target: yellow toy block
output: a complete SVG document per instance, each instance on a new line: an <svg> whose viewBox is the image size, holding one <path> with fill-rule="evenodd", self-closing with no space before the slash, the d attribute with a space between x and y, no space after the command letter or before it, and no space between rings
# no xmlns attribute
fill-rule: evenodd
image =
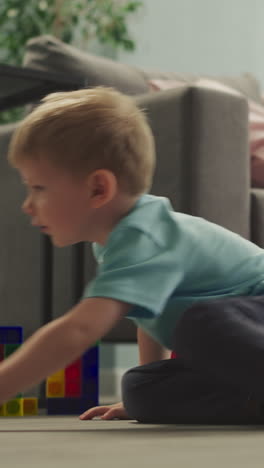
<svg viewBox="0 0 264 468"><path fill-rule="evenodd" d="M46 397L49 398L64 398L65 396L65 373L64 369L63 369L51 375L46 381Z"/></svg>
<svg viewBox="0 0 264 468"><path fill-rule="evenodd" d="M18 399L13 399L3 404L0 411L0 416L16 417L25 415L24 414L23 409L23 399L21 398L16 398Z"/></svg>
<svg viewBox="0 0 264 468"><path fill-rule="evenodd" d="M23 399L23 408L24 416L28 416L37 415L38 413L38 398L32 397L26 397L24 398Z"/></svg>

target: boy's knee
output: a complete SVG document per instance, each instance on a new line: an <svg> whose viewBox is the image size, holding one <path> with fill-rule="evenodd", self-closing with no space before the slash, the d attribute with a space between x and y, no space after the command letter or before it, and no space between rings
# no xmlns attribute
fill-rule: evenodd
<svg viewBox="0 0 264 468"><path fill-rule="evenodd" d="M123 375L121 383L122 393L123 398L124 396L127 397L127 395L130 395L136 383L137 379L137 378L135 374L134 369L130 369Z"/></svg>
<svg viewBox="0 0 264 468"><path fill-rule="evenodd" d="M145 422L149 415L146 414L146 400L145 395L148 394L149 395L148 389L146 389L142 378L142 374L136 370L138 369L137 367L129 370L124 374L122 380L121 384L122 392L122 400L127 413L130 419L134 419L140 422Z"/></svg>

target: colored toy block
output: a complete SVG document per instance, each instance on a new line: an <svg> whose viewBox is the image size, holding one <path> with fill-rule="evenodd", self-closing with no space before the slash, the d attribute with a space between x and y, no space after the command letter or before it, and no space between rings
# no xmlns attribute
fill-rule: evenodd
<svg viewBox="0 0 264 468"><path fill-rule="evenodd" d="M24 416L30 416L37 415L38 413L38 399L33 397L26 397L28 398L23 398L23 410Z"/></svg>
<svg viewBox="0 0 264 468"><path fill-rule="evenodd" d="M13 417L30 416L39 414L38 413L38 399L34 397L30 397L26 398L19 398L13 399L7 402L0 407L0 417Z"/></svg>
<svg viewBox="0 0 264 468"><path fill-rule="evenodd" d="M65 398L70 397L81 397L82 393L82 388L81 381L66 381L65 384Z"/></svg>
<svg viewBox="0 0 264 468"><path fill-rule="evenodd" d="M66 381L71 380L77 380L81 378L82 364L81 359L78 360L68 366L65 370L65 379Z"/></svg>
<svg viewBox="0 0 264 468"><path fill-rule="evenodd" d="M98 399L91 399L87 397L80 398L71 398L47 399L46 403L47 409L47 415L58 415L73 414L71 415L79 414L94 406L98 406Z"/></svg>
<svg viewBox="0 0 264 468"><path fill-rule="evenodd" d="M14 416L33 415L38 413L38 402L37 398L23 398L23 394L19 392L16 397L0 406L0 416ZM0 327L0 361L2 361L9 356L19 348L23 342L23 327L15 327Z"/></svg>
<svg viewBox="0 0 264 468"><path fill-rule="evenodd" d="M89 365L88 363L84 363L83 366L83 373L82 371L83 379L86 380L92 378L97 378L98 374L98 366L96 365Z"/></svg>
<svg viewBox="0 0 264 468"><path fill-rule="evenodd" d="M98 364L99 354L99 347L94 347L85 352L82 358L82 361L86 364L92 365L93 364L97 365Z"/></svg>
<svg viewBox="0 0 264 468"><path fill-rule="evenodd" d="M5 344L4 347L4 357L6 358L18 349L21 345L20 343L16 344Z"/></svg>
<svg viewBox="0 0 264 468"><path fill-rule="evenodd" d="M99 388L99 383L98 379L91 379L84 381L82 387L82 394L85 395L93 397L98 394Z"/></svg>
<svg viewBox="0 0 264 468"><path fill-rule="evenodd" d="M5 404L6 408L6 415L9 416L23 416L23 399L19 398L17 399L11 400L9 401Z"/></svg>
<svg viewBox="0 0 264 468"><path fill-rule="evenodd" d="M0 327L0 343L3 344L22 343L23 341L23 328L21 327Z"/></svg>
<svg viewBox="0 0 264 468"><path fill-rule="evenodd" d="M0 344L0 361L4 360L5 346L4 344Z"/></svg>
<svg viewBox="0 0 264 468"><path fill-rule="evenodd" d="M13 399L5 403L1 406L0 412L0 416L7 416L14 417L23 416L23 399L19 398L15 399Z"/></svg>
<svg viewBox="0 0 264 468"><path fill-rule="evenodd" d="M98 345L85 352L81 358L72 363L63 370L49 377L46 382L46 392L47 414L78 414L86 410L91 407L98 405L98 360L99 358ZM62 391L62 385L64 392Z"/></svg>
<svg viewBox="0 0 264 468"><path fill-rule="evenodd" d="M64 397L65 394L64 389L64 385L62 382L56 381L47 381L46 386L46 396L50 398L55 398Z"/></svg>
<svg viewBox="0 0 264 468"><path fill-rule="evenodd" d="M86 380L92 378L97 378L98 376L98 369L99 355L99 351L98 347L90 350L84 354L82 361L82 368L83 378Z"/></svg>
<svg viewBox="0 0 264 468"><path fill-rule="evenodd" d="M65 397L81 397L82 393L82 363L81 359L79 359L73 363L67 367L66 366L65 373Z"/></svg>
<svg viewBox="0 0 264 468"><path fill-rule="evenodd" d="M48 378L46 382L46 396L49 398L55 398L64 397L65 395L65 379L64 370L60 370L49 377Z"/></svg>

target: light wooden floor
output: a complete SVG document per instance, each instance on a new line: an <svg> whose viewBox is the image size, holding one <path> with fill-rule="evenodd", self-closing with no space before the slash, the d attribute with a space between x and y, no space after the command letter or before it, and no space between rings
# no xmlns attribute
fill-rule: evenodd
<svg viewBox="0 0 264 468"><path fill-rule="evenodd" d="M160 468L166 467L185 468L189 467L200 468L248 468L263 467L264 459L264 427L226 427L159 425L145 425L132 421L81 421L76 417L37 416L29 418L0 418L0 456L2 467L22 468L26 467L49 468L102 468L116 467L129 468L139 468L143 467Z"/></svg>

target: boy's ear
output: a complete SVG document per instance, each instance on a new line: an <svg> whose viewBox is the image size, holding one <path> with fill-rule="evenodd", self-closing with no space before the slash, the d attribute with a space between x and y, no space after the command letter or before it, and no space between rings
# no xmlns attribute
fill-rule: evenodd
<svg viewBox="0 0 264 468"><path fill-rule="evenodd" d="M117 190L117 180L115 175L111 171L104 169L100 169L93 172L89 175L89 185L90 199L93 208L98 208L104 205L113 199L116 194Z"/></svg>

